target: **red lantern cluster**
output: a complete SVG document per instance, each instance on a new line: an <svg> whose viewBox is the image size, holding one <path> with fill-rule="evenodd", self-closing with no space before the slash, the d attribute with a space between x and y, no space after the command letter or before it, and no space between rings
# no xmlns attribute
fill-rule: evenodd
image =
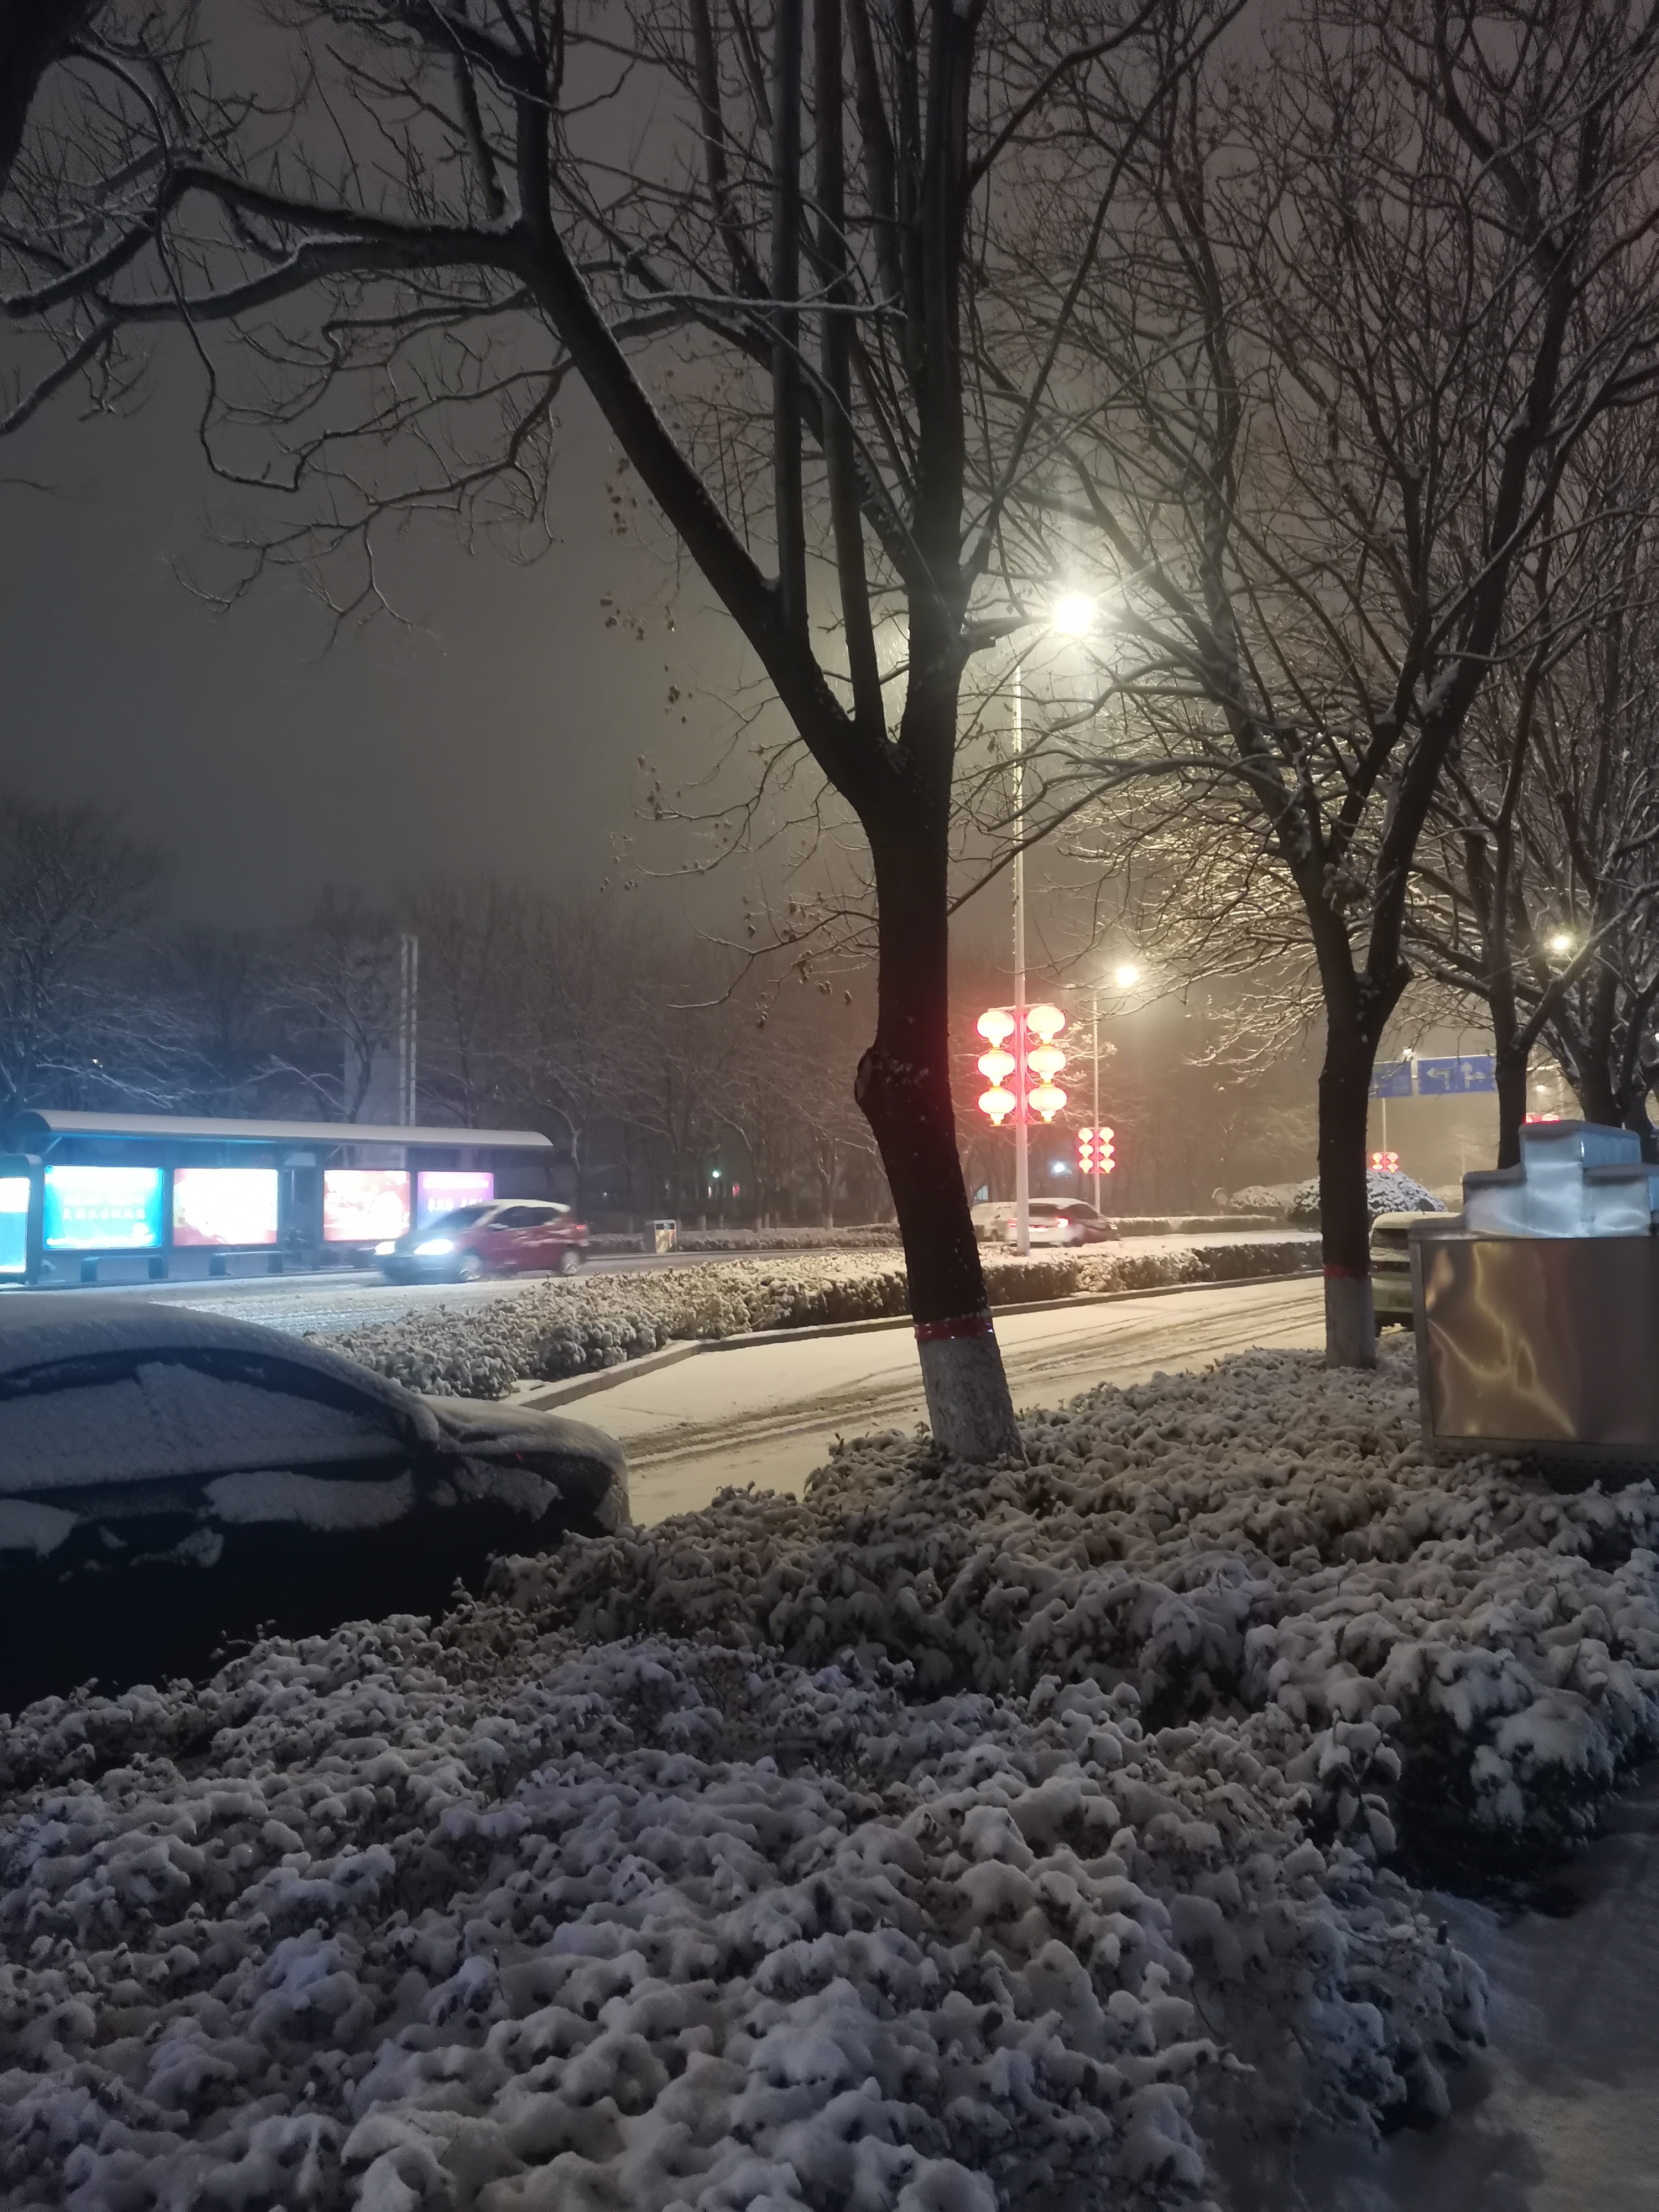
<svg viewBox="0 0 1659 2212"><path fill-rule="evenodd" d="M1079 1130L1078 1136L1078 1167L1081 1175L1091 1176L1097 1173L1109 1175L1115 1171L1114 1141L1115 1131L1109 1126L1098 1128L1085 1127Z"/></svg>
<svg viewBox="0 0 1659 2212"><path fill-rule="evenodd" d="M1066 1017L1058 1007L1045 1003L1025 1010L989 1009L980 1017L975 1028L990 1048L978 1058L977 1066L989 1085L976 1103L994 1127L1010 1119L1051 1122L1066 1103L1066 1093L1054 1079L1066 1066L1066 1055L1053 1041L1066 1026ZM1006 1049L1011 1039L1015 1049Z"/></svg>

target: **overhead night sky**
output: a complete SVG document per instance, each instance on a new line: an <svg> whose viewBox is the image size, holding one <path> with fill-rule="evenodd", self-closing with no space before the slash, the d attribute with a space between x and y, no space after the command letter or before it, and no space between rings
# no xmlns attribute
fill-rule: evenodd
<svg viewBox="0 0 1659 2212"><path fill-rule="evenodd" d="M679 588L658 555L613 533L606 496L612 452L583 396L572 389L560 486L559 543L528 568L489 541L469 553L441 519L421 520L400 542L388 538L387 580L413 633L383 618L328 642L327 624L298 575L276 574L225 612L193 596L174 567L214 560L213 519L228 519L230 494L210 477L194 437L197 381L185 371L154 379L148 404L127 421L82 422L64 404L0 456L8 527L0 535L0 669L4 670L7 777L35 796L102 801L174 858L173 910L208 919L288 920L324 881L356 884L371 894L435 871L484 872L550 889L592 887L611 874L611 834L640 830L641 753L665 771L703 764L732 718L718 694L742 668L735 635L693 574ZM639 611L647 638L605 624L605 594ZM646 848L664 866L674 856L660 835ZM738 887L733 874L714 896L726 911ZM667 708L670 684L688 695Z"/></svg>

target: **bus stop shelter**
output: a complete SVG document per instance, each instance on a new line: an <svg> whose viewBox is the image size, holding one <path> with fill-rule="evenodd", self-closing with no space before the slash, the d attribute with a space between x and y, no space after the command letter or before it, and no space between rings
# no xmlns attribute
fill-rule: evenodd
<svg viewBox="0 0 1659 2212"><path fill-rule="evenodd" d="M219 1275L262 1264L270 1272L361 1263L377 1245L460 1205L495 1197L548 1197L556 1152L541 1132L107 1114L40 1109L12 1117L0 1161L0 1280L41 1282Z"/></svg>

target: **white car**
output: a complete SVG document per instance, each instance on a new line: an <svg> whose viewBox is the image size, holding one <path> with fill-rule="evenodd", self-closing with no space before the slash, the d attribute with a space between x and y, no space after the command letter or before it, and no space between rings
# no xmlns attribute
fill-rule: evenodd
<svg viewBox="0 0 1659 2212"><path fill-rule="evenodd" d="M623 1449L603 1431L552 1413L451 1398L428 1398L295 1335L152 1299L46 1292L0 1297L0 1711L98 1676L108 1686L204 1671L227 1639L252 1638L264 1626L295 1636L324 1632L349 1619L444 1610L459 1580L479 1589L492 1556L549 1548L568 1533L600 1533L629 1520Z"/></svg>
<svg viewBox="0 0 1659 2212"><path fill-rule="evenodd" d="M1032 1248L1074 1246L1117 1239L1116 1226L1088 1200L1032 1198L1028 1204L1029 1237ZM1012 1201L1006 1200L978 1204L971 1210L980 1241L1014 1243L1017 1234L1017 1212Z"/></svg>
<svg viewBox="0 0 1659 2212"><path fill-rule="evenodd" d="M1378 1329L1394 1322L1409 1330L1414 1327L1409 1242L1411 1226L1420 1221L1446 1222L1444 1211L1397 1211L1376 1216L1370 1231L1370 1259L1375 1315Z"/></svg>

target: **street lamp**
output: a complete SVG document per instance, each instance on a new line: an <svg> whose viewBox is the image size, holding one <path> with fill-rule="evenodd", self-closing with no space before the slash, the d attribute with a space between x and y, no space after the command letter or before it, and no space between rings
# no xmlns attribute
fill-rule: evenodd
<svg viewBox="0 0 1659 2212"><path fill-rule="evenodd" d="M1140 970L1133 963L1126 963L1118 966L1115 972L1115 981L1121 988L1129 989L1139 980Z"/></svg>
<svg viewBox="0 0 1659 2212"><path fill-rule="evenodd" d="M1020 664L1017 657L1014 665L1013 720L1013 786L1016 847L1013 867L1014 1006L1017 1016L1024 1016L1025 1005L1025 883L1024 816L1023 686ZM1021 1109L1016 1119L1016 1249L1023 1255L1029 1253L1030 1168L1026 1130L1025 1098L1022 1082ZM1064 594L1051 611L1049 628L1062 635L1081 636L1092 629L1096 611L1092 601L1084 593ZM1065 1093L1052 1083L1051 1076L1064 1064L1063 1054L1042 1087L1052 1099L1051 1104L1031 1093L1029 1101L1047 1121L1065 1103ZM1064 1018L1056 1008L1053 1035L1064 1026ZM1016 1035L1016 1048L1024 1059L1023 1036ZM1042 1048L1052 1048L1052 1034L1042 1036Z"/></svg>
<svg viewBox="0 0 1659 2212"><path fill-rule="evenodd" d="M1557 933L1550 938L1548 950L1556 956L1565 957L1571 953L1574 948L1573 938L1567 933L1564 931Z"/></svg>

